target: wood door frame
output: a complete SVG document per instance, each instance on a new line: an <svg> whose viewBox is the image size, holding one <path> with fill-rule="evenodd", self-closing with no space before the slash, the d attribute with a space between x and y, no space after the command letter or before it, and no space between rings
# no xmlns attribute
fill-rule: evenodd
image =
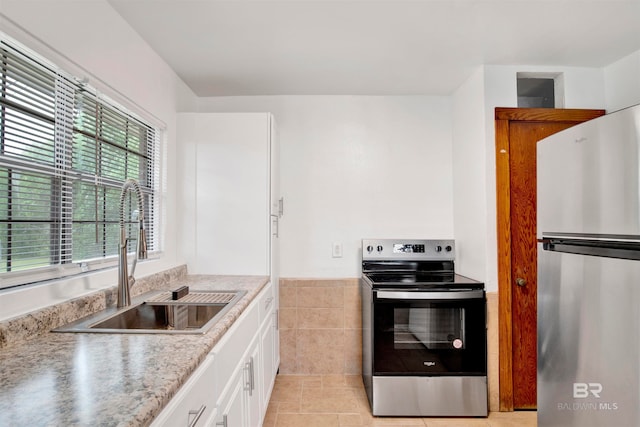
<svg viewBox="0 0 640 427"><path fill-rule="evenodd" d="M511 235L510 206L511 200L509 150L509 142L510 122L516 121L525 122L573 122L580 123L604 115L606 110L560 109L530 108L506 108L496 107L495 112L495 133L497 236L498 301L499 371L499 411L514 411L513 388L513 366L512 353L513 349L511 273Z"/></svg>

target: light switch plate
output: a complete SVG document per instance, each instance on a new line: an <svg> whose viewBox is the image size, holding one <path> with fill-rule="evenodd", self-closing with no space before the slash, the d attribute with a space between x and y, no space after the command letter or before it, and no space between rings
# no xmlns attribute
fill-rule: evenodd
<svg viewBox="0 0 640 427"><path fill-rule="evenodd" d="M343 253L342 243L340 242L334 242L332 245L332 257L335 258L341 258Z"/></svg>

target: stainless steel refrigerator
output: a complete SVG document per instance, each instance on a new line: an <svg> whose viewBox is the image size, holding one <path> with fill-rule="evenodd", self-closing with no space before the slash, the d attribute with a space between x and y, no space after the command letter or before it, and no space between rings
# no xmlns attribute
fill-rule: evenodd
<svg viewBox="0 0 640 427"><path fill-rule="evenodd" d="M640 427L640 105L601 117L558 133L539 142L537 158L538 315L538 426L543 427Z"/></svg>

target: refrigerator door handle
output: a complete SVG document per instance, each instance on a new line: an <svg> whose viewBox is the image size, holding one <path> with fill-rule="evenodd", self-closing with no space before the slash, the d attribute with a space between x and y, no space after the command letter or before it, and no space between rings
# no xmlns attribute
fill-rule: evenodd
<svg viewBox="0 0 640 427"><path fill-rule="evenodd" d="M537 241L542 244L543 250L548 251L613 258L625 259L640 260L640 236L602 235L585 234L581 235L576 234L554 235L543 233L543 238Z"/></svg>

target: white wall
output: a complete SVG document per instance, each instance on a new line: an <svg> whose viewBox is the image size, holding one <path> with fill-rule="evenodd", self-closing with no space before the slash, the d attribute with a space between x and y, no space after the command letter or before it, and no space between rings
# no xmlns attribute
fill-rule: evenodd
<svg viewBox="0 0 640 427"><path fill-rule="evenodd" d="M137 277L163 270L183 263L176 249L175 223L179 220L176 202L175 128L176 104L186 109L195 99L192 93L176 75L104 0L85 1L1 0L0 5L0 30L78 76L87 76L91 84L107 95L126 104L140 114L166 126L165 144L161 160L164 177L162 184L162 208L164 216L163 253L158 259L141 263L137 267ZM58 281L47 285L0 293L0 319L6 318L101 288L116 285L116 271L89 275L78 279ZM69 16L73 16L74 22L70 23Z"/></svg>
<svg viewBox="0 0 640 427"><path fill-rule="evenodd" d="M640 50L639 50L604 68L604 73L606 93L606 109L610 112L635 105L640 103Z"/></svg>
<svg viewBox="0 0 640 427"><path fill-rule="evenodd" d="M359 274L359 240L363 237L455 237L457 242L457 269L459 273L484 281L489 291L497 291L497 259L495 191L495 151L494 108L517 106L516 77L517 72L564 73L565 108L604 108L603 70L569 67L508 66L487 66L481 68L449 98L418 97L225 97L199 99L200 111L269 111L275 114L279 126L282 155L282 186L288 217L282 222L282 277L353 277ZM400 178L394 174L402 163L426 171L422 179ZM433 204L414 196L422 193L451 204L452 208L433 211ZM436 160L446 153L431 150L443 148L437 141L450 140L451 163L446 166ZM401 206L412 204L416 213L388 211L388 202L394 200ZM331 258L331 244L334 240L344 244L344 258ZM403 152L421 153L411 159L403 159ZM433 192L447 187L451 188L452 195ZM434 161L441 172L436 172L431 163L422 163ZM403 151L388 151L395 146Z"/></svg>
<svg viewBox="0 0 640 427"><path fill-rule="evenodd" d="M484 160L487 156L487 148L484 137L486 128L484 107L484 69L480 68L452 95L453 113L453 132L454 226L456 242L456 269L459 274L485 281L487 277L487 252L490 248L487 243L492 240L487 234L488 224L486 198L487 176L486 165Z"/></svg>
<svg viewBox="0 0 640 427"><path fill-rule="evenodd" d="M450 98L445 97L406 96L396 97L311 96L276 96L272 97L224 97L200 99L200 112L268 111L273 113L278 127L281 152L281 191L285 201L285 214L281 223L281 277L358 277L360 273L360 240L369 237L400 237L453 238L451 114ZM343 244L343 258L332 258L332 241Z"/></svg>

